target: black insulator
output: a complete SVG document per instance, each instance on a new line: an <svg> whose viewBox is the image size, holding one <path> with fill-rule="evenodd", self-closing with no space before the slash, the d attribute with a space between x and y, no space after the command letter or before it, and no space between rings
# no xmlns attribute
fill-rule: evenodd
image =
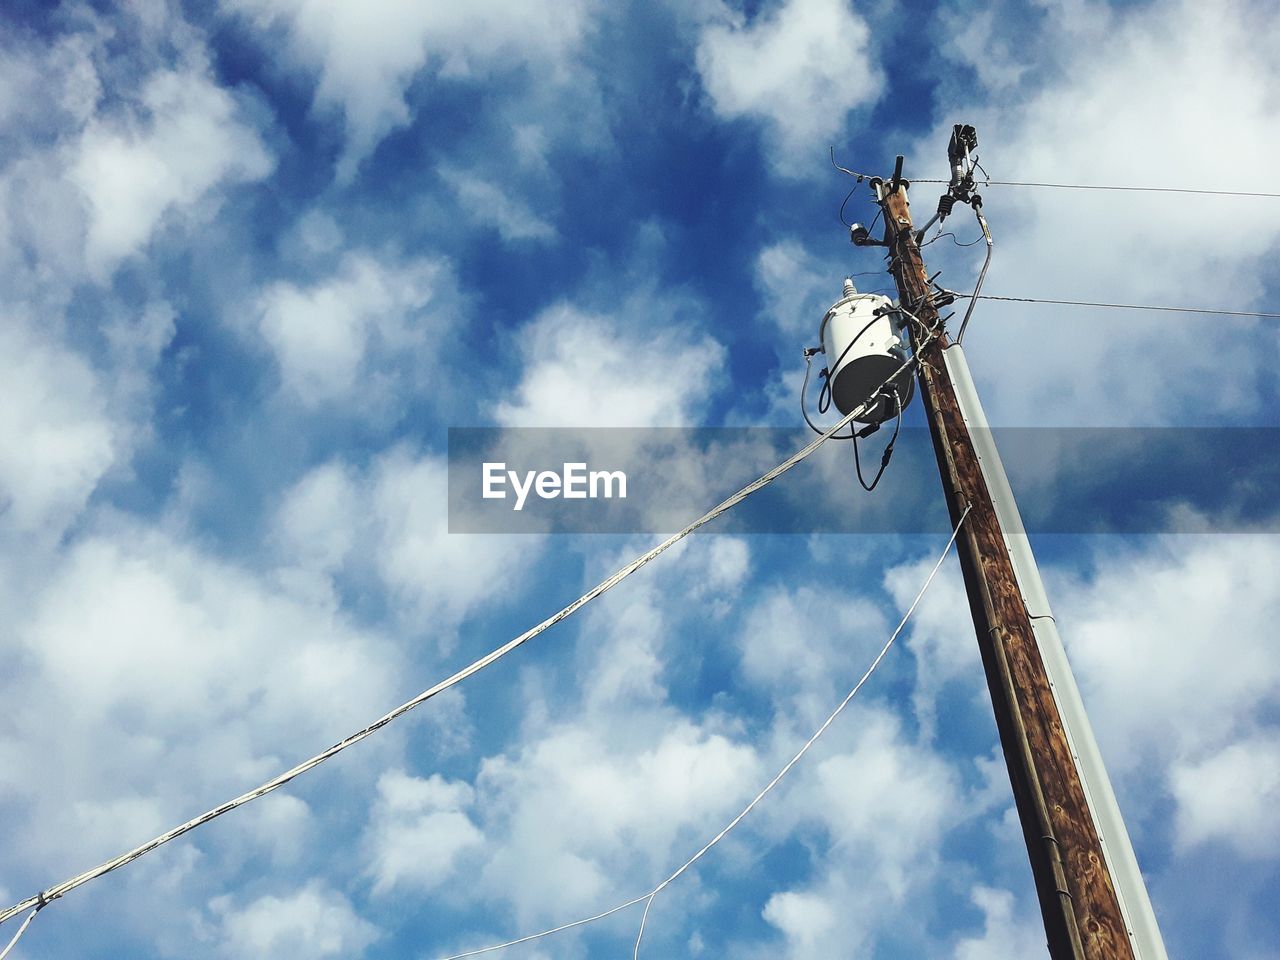
<svg viewBox="0 0 1280 960"><path fill-rule="evenodd" d="M950 215L957 199L950 194L945 194L940 197L938 208L938 212L939 216L944 218Z"/></svg>
<svg viewBox="0 0 1280 960"><path fill-rule="evenodd" d="M890 187L890 192L892 193L897 191L902 180L902 172L904 161L904 155L899 155L896 157L894 170Z"/></svg>
<svg viewBox="0 0 1280 960"><path fill-rule="evenodd" d="M977 148L977 138L975 128L971 125L954 124L952 134L948 146L949 159L954 162L962 158L965 154L966 150L971 152Z"/></svg>

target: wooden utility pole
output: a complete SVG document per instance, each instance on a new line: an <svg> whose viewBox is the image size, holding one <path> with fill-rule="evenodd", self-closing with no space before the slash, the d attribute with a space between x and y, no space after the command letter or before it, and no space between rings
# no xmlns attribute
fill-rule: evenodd
<svg viewBox="0 0 1280 960"><path fill-rule="evenodd" d="M885 241L902 306L915 316L908 321L913 350L917 348L919 385L952 522L957 523L967 505L971 508L956 543L1001 742L1042 910L1052 960L1133 960L1134 954L1114 884L1040 652L1001 525L942 353L949 343L945 335L925 342L940 320L913 228L900 158L896 176L889 182L873 180L886 221Z"/></svg>

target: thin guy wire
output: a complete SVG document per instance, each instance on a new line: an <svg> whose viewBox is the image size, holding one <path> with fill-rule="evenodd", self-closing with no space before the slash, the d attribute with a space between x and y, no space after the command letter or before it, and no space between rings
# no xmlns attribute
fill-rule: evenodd
<svg viewBox="0 0 1280 960"><path fill-rule="evenodd" d="M1280 198L1280 193L1234 191L1226 190L1138 186L1070 184L1060 183L986 180L982 182L982 186L1008 186L1131 192L1145 192L1261 198ZM948 184L950 180L940 179L912 178L911 183L925 183Z"/></svg>
<svg viewBox="0 0 1280 960"><path fill-rule="evenodd" d="M8 944L0 954L0 960L5 960L31 924L43 905L41 905L32 910L22 923L13 937Z"/></svg>
<svg viewBox="0 0 1280 960"><path fill-rule="evenodd" d="M981 204L975 200L972 204L973 211L982 230L983 237L986 242L986 252L984 262L980 272L973 292L970 296L971 301L959 328L955 341L957 345L962 344L964 335L971 318L992 260L993 250L993 238L987 221L983 213Z"/></svg>
<svg viewBox="0 0 1280 960"><path fill-rule="evenodd" d="M1258 198L1280 198L1280 193L1221 190L1189 188L1112 185L1095 185L1039 182L984 180L981 186L1009 186L1109 191L1170 193L1219 196L1232 196ZM949 184L950 179L922 178L907 178L910 183ZM859 178L859 182L872 179L871 175L856 172L843 167L837 168L852 176Z"/></svg>
<svg viewBox="0 0 1280 960"><path fill-rule="evenodd" d="M611 908L594 916L573 921L560 926L499 944L492 945L454 955L444 960L458 960L500 950L534 940L543 938L571 928L588 924L605 918L652 897L652 893L646 893Z"/></svg>
<svg viewBox="0 0 1280 960"><path fill-rule="evenodd" d="M948 555L963 523L971 509L970 503L965 508L936 563L897 626L870 665L847 695L799 750L755 798L718 834L656 888L650 896L650 904L659 892L686 871L735 827L777 784L799 761L830 726L857 694L879 665L910 619ZM639 949L644 930L644 918L636 942L633 960L638 960ZM647 919L649 905L644 913Z"/></svg>
<svg viewBox="0 0 1280 960"><path fill-rule="evenodd" d="M1155 311L1275 319L1280 319L1280 313L1218 310L1214 309L1136 304L1127 304L1056 299L986 295L980 295L978 299L1000 301L1083 306L1106 308ZM955 294L959 298L970 298L972 294Z"/></svg>
<svg viewBox="0 0 1280 960"><path fill-rule="evenodd" d="M715 836L682 865L650 891L596 915L503 943L449 956L441 960L459 960L542 938L567 929L601 919L642 901L646 903L633 953L633 960L638 960L639 951L651 906L656 896L700 859L742 821L803 757L850 703L878 667L911 618L949 553L971 508L968 504L956 524L941 554L897 626L870 665L851 690L798 751L757 795Z"/></svg>
<svg viewBox="0 0 1280 960"><path fill-rule="evenodd" d="M234 809L268 794L370 735L409 711L495 662L607 591L696 530L715 519L807 458L835 433L870 408L870 403L864 403L849 413L826 432L787 459L741 489L679 531L627 564L555 614L387 713L377 720L271 780L176 827L131 850L0 911L0 924L23 910L55 900L86 883L122 867L168 842ZM917 361L913 355L879 386L884 387Z"/></svg>

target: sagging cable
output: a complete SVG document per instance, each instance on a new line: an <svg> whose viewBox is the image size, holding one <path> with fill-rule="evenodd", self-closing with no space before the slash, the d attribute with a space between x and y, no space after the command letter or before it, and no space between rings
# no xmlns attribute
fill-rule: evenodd
<svg viewBox="0 0 1280 960"><path fill-rule="evenodd" d="M658 894L687 871L746 818L751 812L799 762L846 708L876 670L907 625L950 552L971 509L971 505L966 505L940 555L898 624L865 671L843 699L784 766L727 825L679 867L649 891L593 916L504 942L450 955L441 960L461 960L539 939L610 916L643 900L646 904L633 951L633 960L637 960L652 905Z"/></svg>
<svg viewBox="0 0 1280 960"><path fill-rule="evenodd" d="M6 947L0 953L0 960L5 960L21 938L25 933L37 915L46 903L42 902L33 909L24 920Z"/></svg>
<svg viewBox="0 0 1280 960"><path fill-rule="evenodd" d="M406 714L423 703L486 668L551 627L570 616L690 535L774 481L813 454L823 443L870 409L870 403L863 403L810 443L681 529L619 569L562 609L402 704L366 726L261 785L219 805L113 858L24 899L0 911L0 924L33 907L40 909L83 885L121 868L179 837L231 811L271 793ZM906 360L877 388L876 392L893 383L900 374L913 367L916 361L914 357ZM34 917L34 911L19 930L20 936Z"/></svg>
<svg viewBox="0 0 1280 960"><path fill-rule="evenodd" d="M806 365L800 400L802 413L806 423L814 433L821 435L825 432L812 421L807 409L807 386L811 379L812 367L812 357L823 350L820 346L804 349L804 357ZM824 414L829 407L830 387L829 370L825 366L819 373L819 377L824 381L819 401L819 412ZM850 429L850 434L844 435L833 435L830 439L839 440L845 440L852 439L852 423ZM824 398L828 401L825 407L823 402Z"/></svg>
<svg viewBox="0 0 1280 960"><path fill-rule="evenodd" d="M967 327L980 294L991 261L993 249L993 239L987 222L982 210L982 203L980 195L974 194L972 198L972 206L986 242L986 256L975 287L974 293L970 295L970 301L956 338L956 344L961 345Z"/></svg>
<svg viewBox="0 0 1280 960"><path fill-rule="evenodd" d="M864 479L861 467L858 440L865 439L880 429L880 423L872 424L862 430L853 433L855 464L857 478L864 491L873 492L887 468L899 436L902 423L903 408L899 393L895 386L891 392L896 405L895 427L891 438L883 451L880 465L874 477L869 483ZM884 395L883 389L879 395Z"/></svg>

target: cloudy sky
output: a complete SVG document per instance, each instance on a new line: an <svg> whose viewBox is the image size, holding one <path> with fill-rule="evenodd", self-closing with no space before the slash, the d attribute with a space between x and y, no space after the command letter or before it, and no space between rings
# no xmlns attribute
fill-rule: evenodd
<svg viewBox="0 0 1280 960"><path fill-rule="evenodd" d="M974 123L993 179L1278 191L1280 14L1262 2L1062 2L930 5L832 0L541 3L277 0L49 4L17 0L0 12L0 693L0 907L34 893L275 775L543 618L653 542L650 536L449 535L445 510L449 426L796 426L802 350L847 274L881 269L875 254L851 249L836 212L851 184L827 160L880 174L903 152L909 177L943 177L950 124ZM565 922L645 892L711 837L779 768L861 673L942 549L945 535L805 535L699 535L519 652L295 783L56 903L40 915L14 957L429 959ZM955 562L948 564L885 666L792 776L726 841L654 903L643 952L656 957L1001 959L1044 955L1042 929ZM1280 725L1280 540L1270 533L1039 536L1050 594L1173 957L1280 958ZM1196 428L1279 425L1276 322L995 304L980 307L965 343L992 422L1003 425ZM986 289L999 294L1278 311L1280 200L991 188L983 192L998 246ZM628 955L640 916L636 909L503 955L570 959ZM941 240L926 251L952 287L972 284L980 255ZM873 495L886 510L935 477L901 467ZM805 471L857 498L846 449ZM691 496L678 512L690 520L712 504ZM930 210L936 188L920 184L916 211ZM849 213L871 219L865 192Z"/></svg>

